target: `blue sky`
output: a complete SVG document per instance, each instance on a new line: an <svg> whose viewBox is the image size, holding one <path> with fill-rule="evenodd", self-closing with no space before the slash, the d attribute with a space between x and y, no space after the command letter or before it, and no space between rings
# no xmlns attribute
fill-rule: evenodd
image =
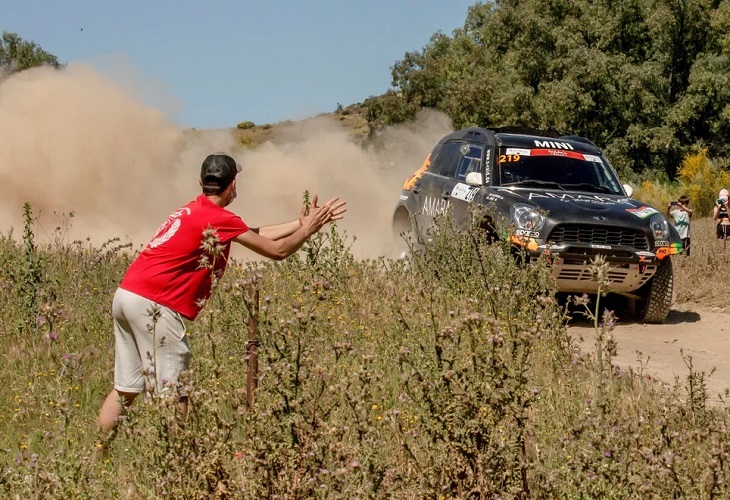
<svg viewBox="0 0 730 500"><path fill-rule="evenodd" d="M78 61L92 64L118 79L133 80L146 103L163 109L182 127L210 128L229 127L248 119L259 125L289 119L296 120L335 110L338 103L348 105L385 92L391 85L390 67L407 52L421 49L438 30L447 35L464 24L469 6L477 0L332 0L272 1L128 0L107 1L97 0L0 0L0 30L13 32L36 43L65 63Z"/></svg>

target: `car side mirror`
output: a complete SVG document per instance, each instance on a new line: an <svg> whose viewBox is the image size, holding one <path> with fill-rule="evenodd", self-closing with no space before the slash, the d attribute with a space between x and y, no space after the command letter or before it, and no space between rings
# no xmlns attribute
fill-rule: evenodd
<svg viewBox="0 0 730 500"><path fill-rule="evenodd" d="M631 185L627 184L623 184L623 187L627 195L627 196L631 197L634 192L634 191Z"/></svg>
<svg viewBox="0 0 730 500"><path fill-rule="evenodd" d="M483 185L483 181L482 174L479 172L473 171L475 172L470 172L466 175L465 179L465 183L471 186L479 186Z"/></svg>

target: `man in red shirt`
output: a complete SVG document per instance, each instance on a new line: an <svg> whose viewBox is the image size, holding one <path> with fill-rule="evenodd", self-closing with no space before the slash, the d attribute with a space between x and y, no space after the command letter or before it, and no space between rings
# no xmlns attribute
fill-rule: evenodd
<svg viewBox="0 0 730 500"><path fill-rule="evenodd" d="M97 423L105 434L114 429L125 405L129 406L138 394L146 390L164 390L175 385L181 372L189 368L190 356L183 319L194 320L211 294L213 273L220 280L226 267L231 245L234 241L265 257L281 260L295 253L307 239L329 222L341 219L346 210L345 202L335 198L318 208L316 195L308 213L291 222L251 229L236 215L225 209L236 197L236 177L242 167L227 153L213 153L202 163L200 181L202 194L167 218L158 230L155 236L129 267L116 292L112 304L115 338L115 385L102 405ZM223 249L215 255L209 255L203 247L204 231L207 236L215 236ZM187 413L187 401L183 394L180 398L181 413Z"/></svg>

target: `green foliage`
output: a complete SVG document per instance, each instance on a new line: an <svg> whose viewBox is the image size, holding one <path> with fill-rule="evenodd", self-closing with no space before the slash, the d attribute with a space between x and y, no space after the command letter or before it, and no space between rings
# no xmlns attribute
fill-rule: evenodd
<svg viewBox="0 0 730 500"><path fill-rule="evenodd" d="M23 257L20 265L15 274L15 289L22 312L22 332L28 334L35 322L38 295L42 277L41 272L41 260L36 247L32 227L35 221L29 204L25 203L23 209L24 230L23 235Z"/></svg>
<svg viewBox="0 0 730 500"><path fill-rule="evenodd" d="M3 31L0 41L0 68L6 73L11 73L21 71L32 67L46 65L58 68L62 66L54 55L47 52L33 42L26 41L14 33Z"/></svg>
<svg viewBox="0 0 730 500"><path fill-rule="evenodd" d="M400 123L413 119L420 108L417 103L412 103L401 96L403 95L390 90L380 96L368 98L363 104L366 109L366 116L368 123L368 135L371 137L379 130L389 125Z"/></svg>
<svg viewBox="0 0 730 500"><path fill-rule="evenodd" d="M680 195L685 195L690 198L695 220L700 217L711 216L719 191L730 186L730 172L725 168L719 167L719 161L708 157L708 148L703 146L694 146L684 157L678 170L678 180L673 182L669 181L666 175L651 173L633 177L633 182L635 189L634 197L661 209L667 205L671 200L676 200Z"/></svg>
<svg viewBox="0 0 730 500"><path fill-rule="evenodd" d="M563 131L587 137L605 149L621 172L661 170L674 179L680 159L700 139L710 146L710 154L727 156L730 100L730 41L730 8L727 3L704 0L646 0L547 2L540 0L507 1L477 3L470 8L463 27L454 31L451 37L438 32L421 51L408 52L392 68L394 90L366 102L370 127L410 120L421 107L439 108L451 117L455 127L516 125Z"/></svg>
<svg viewBox="0 0 730 500"><path fill-rule="evenodd" d="M698 215L711 215L716 202L719 191L730 186L730 171L721 168L707 156L708 150L704 148L697 148L685 157L679 170L679 178L681 189L691 200Z"/></svg>
<svg viewBox="0 0 730 500"><path fill-rule="evenodd" d="M255 123L252 121L245 121L237 124L237 128L245 130L248 129L255 127Z"/></svg>

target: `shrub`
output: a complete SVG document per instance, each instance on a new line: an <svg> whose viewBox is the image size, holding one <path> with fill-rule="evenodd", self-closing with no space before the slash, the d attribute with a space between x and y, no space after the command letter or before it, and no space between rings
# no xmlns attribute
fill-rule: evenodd
<svg viewBox="0 0 730 500"><path fill-rule="evenodd" d="M717 166L707 155L707 147L697 148L685 157L678 172L680 184L680 190L690 198L694 209L698 215L711 215L718 194L721 189L730 189L730 172Z"/></svg>

